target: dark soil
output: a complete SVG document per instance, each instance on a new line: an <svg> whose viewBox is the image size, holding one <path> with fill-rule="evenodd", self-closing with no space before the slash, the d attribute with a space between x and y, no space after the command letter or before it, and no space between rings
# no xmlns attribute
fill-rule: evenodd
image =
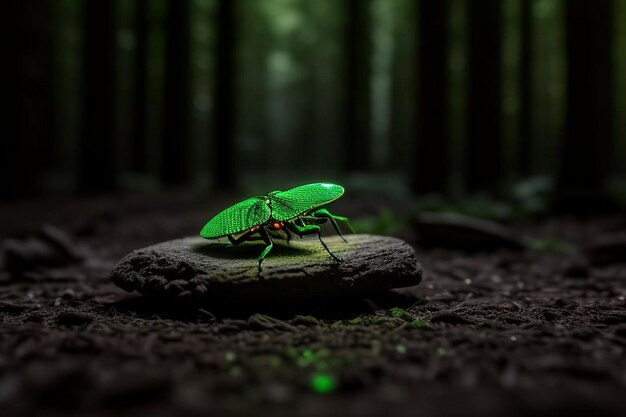
<svg viewBox="0 0 626 417"><path fill-rule="evenodd" d="M86 201L36 201L4 206L0 213L4 270L0 275L0 405L3 415L59 415L69 411L77 415L166 415L184 413L202 415L376 415L384 412L402 415L626 415L626 259L592 264L575 249L603 235L626 231L626 218L619 216L585 219L557 218L519 222L513 228L549 241L538 250L495 250L482 252L415 246L424 270L423 282L417 287L363 299L319 299L294 303L267 303L262 299L243 305L196 305L128 294L112 284L108 275L119 259L139 247L194 233L219 204L201 204L184 195L170 195L160 198L103 198ZM359 211L348 201L338 212L353 215ZM416 245L415 234L409 228L399 235ZM42 231L44 221L56 226Z"/></svg>

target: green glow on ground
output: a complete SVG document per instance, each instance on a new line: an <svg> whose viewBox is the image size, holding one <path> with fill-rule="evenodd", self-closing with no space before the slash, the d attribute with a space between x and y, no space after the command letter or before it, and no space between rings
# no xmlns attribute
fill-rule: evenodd
<svg viewBox="0 0 626 417"><path fill-rule="evenodd" d="M331 392L335 390L336 386L336 381L334 377L327 374L317 373L312 376L310 384L312 390L319 394L326 394Z"/></svg>
<svg viewBox="0 0 626 417"><path fill-rule="evenodd" d="M411 315L404 309L397 307L391 309L391 315L395 317L403 319L407 318L411 318Z"/></svg>
<svg viewBox="0 0 626 417"><path fill-rule="evenodd" d="M413 329L424 329L429 327L428 323L426 321L419 319L414 319L416 320L412 320L409 324L409 327Z"/></svg>
<svg viewBox="0 0 626 417"><path fill-rule="evenodd" d="M316 351L314 350L307 349L298 354L296 350L293 354L296 355L296 362L300 367L304 367L313 366L319 370L327 369L328 365L326 362L330 355L330 351L327 349L320 349Z"/></svg>
<svg viewBox="0 0 626 417"><path fill-rule="evenodd" d="M441 356L440 357L445 355L445 353L446 353L444 348L442 347L438 347L436 351L437 356Z"/></svg>

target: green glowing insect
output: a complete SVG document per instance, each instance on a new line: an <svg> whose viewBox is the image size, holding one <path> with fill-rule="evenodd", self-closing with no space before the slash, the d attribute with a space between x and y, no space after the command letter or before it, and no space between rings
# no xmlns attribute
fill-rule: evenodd
<svg viewBox="0 0 626 417"><path fill-rule="evenodd" d="M263 261L273 247L273 238L285 239L289 242L293 233L301 238L306 235L316 234L324 248L336 262L342 260L332 253L322 239L319 225L324 223L329 222L340 236L345 241L336 221L343 221L352 230L347 217L333 215L323 207L342 196L345 189L339 185L327 183L314 183L293 188L286 191L273 191L266 195L253 197L240 202L220 212L207 223L200 232L201 236L208 239L227 237L232 244L237 245L245 241L263 241L267 245L258 258L259 271Z"/></svg>

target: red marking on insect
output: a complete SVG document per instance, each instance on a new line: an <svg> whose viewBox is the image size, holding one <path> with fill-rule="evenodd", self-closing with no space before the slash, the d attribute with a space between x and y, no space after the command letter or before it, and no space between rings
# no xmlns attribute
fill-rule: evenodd
<svg viewBox="0 0 626 417"><path fill-rule="evenodd" d="M272 226L274 230L278 230L282 229L283 225L283 223L281 222L276 222L272 224Z"/></svg>

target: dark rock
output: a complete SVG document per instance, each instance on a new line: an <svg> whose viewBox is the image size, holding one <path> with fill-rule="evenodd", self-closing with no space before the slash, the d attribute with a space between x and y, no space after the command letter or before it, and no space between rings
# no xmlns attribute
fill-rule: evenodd
<svg viewBox="0 0 626 417"><path fill-rule="evenodd" d="M171 331L167 333L163 333L159 336L161 340L166 341L172 342L179 341L183 339L183 334L179 332L175 331Z"/></svg>
<svg viewBox="0 0 626 417"><path fill-rule="evenodd" d="M217 321L216 320L216 318L214 314L204 309L200 308L197 311L198 318L204 321L211 322Z"/></svg>
<svg viewBox="0 0 626 417"><path fill-rule="evenodd" d="M615 263L626 263L626 233L616 233L602 236L589 243L583 250L594 265L605 265Z"/></svg>
<svg viewBox="0 0 626 417"><path fill-rule="evenodd" d="M48 224L44 224L41 228L39 234L42 240L46 241L51 246L55 248L68 260L81 261L88 256L88 252L85 246L79 244L73 236L68 232L55 226Z"/></svg>
<svg viewBox="0 0 626 417"><path fill-rule="evenodd" d="M252 316L248 319L248 323L251 329L260 330L275 330L292 331L296 331L295 326L289 324L283 321L267 315L257 313Z"/></svg>
<svg viewBox="0 0 626 417"><path fill-rule="evenodd" d="M43 225L37 234L20 239L8 239L3 242L0 252L3 252L3 268L11 272L33 271L41 267L52 267L68 265L82 262L88 255L87 249L81 245L66 231L51 225Z"/></svg>
<svg viewBox="0 0 626 417"><path fill-rule="evenodd" d="M602 317L597 320L598 322L609 325L620 324L626 323L626 312L614 311L602 316Z"/></svg>
<svg viewBox="0 0 626 417"><path fill-rule="evenodd" d="M27 311L37 308L37 306L29 305L31 304L15 303L7 301L0 301L0 312L3 312L11 314L20 314Z"/></svg>
<svg viewBox="0 0 626 417"><path fill-rule="evenodd" d="M57 323L60 325L75 326L82 325L90 323L93 321L93 316L86 313L77 312L71 311L61 312L57 317Z"/></svg>
<svg viewBox="0 0 626 417"><path fill-rule="evenodd" d="M27 315L25 318L26 321L37 323L43 322L44 318L44 315L40 312L38 310Z"/></svg>
<svg viewBox="0 0 626 417"><path fill-rule="evenodd" d="M442 213L422 213L417 216L416 225L421 243L428 245L469 250L488 250L503 249L522 250L527 247L524 239L512 230L494 222L456 214Z"/></svg>
<svg viewBox="0 0 626 417"><path fill-rule="evenodd" d="M451 311L441 311L433 314L430 320L431 323L443 323L455 325L460 324L472 324L473 322Z"/></svg>
<svg viewBox="0 0 626 417"><path fill-rule="evenodd" d="M297 315L293 318L292 323L296 325L312 326L316 326L320 325L320 321L316 318L310 315Z"/></svg>
<svg viewBox="0 0 626 417"><path fill-rule="evenodd" d="M353 295L371 294L395 288L416 285L421 281L422 270L413 250L408 244L396 238L368 235L349 235L347 245L337 236L325 237L324 241L335 254L342 258L344 262L336 263L330 258L317 239L304 239L291 242L291 246L281 243L275 243L275 247L263 263L263 270L258 272L257 259L264 245L249 241L236 247L225 242L210 241L200 238L188 238L166 242L136 251L125 257L112 272L112 280L123 289L148 294L166 294L173 297L177 292L190 291L196 300L209 300L229 302L233 298L249 298L253 299Z"/></svg>
<svg viewBox="0 0 626 417"><path fill-rule="evenodd" d="M589 265L585 261L581 260L576 260L565 266L563 273L565 277L570 278L587 278L590 276L590 272Z"/></svg>

